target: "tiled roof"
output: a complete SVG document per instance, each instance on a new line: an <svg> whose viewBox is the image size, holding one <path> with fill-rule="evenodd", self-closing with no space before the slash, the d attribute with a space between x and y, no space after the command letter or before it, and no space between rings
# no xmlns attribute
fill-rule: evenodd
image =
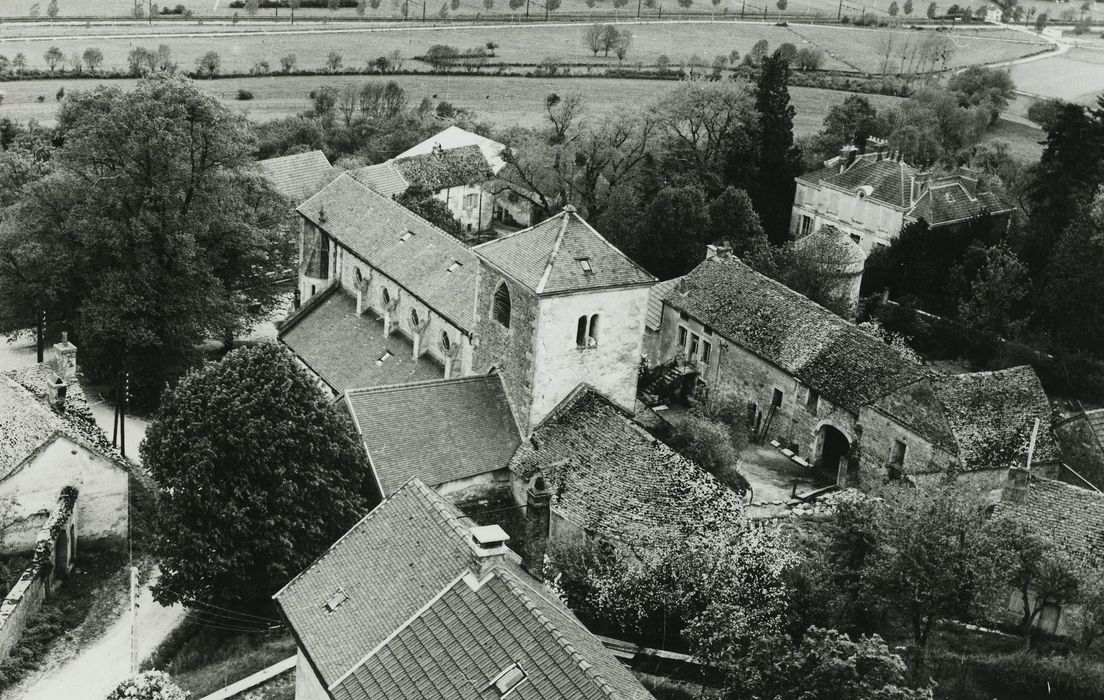
<svg viewBox="0 0 1104 700"><path fill-rule="evenodd" d="M824 255L824 261L836 264L848 265L865 263L866 255L861 245L852 240L849 235L834 226L824 224L820 229L795 241L795 248L800 251L811 249Z"/></svg>
<svg viewBox="0 0 1104 700"><path fill-rule="evenodd" d="M496 374L347 391L345 401L359 428L384 494L390 494L414 476L431 486L505 468L521 440L500 375Z"/></svg>
<svg viewBox="0 0 1104 700"><path fill-rule="evenodd" d="M332 170L332 166L322 151L308 152L257 161L263 171L273 183L276 189L294 202L300 202L314 195L324 186Z"/></svg>
<svg viewBox="0 0 1104 700"><path fill-rule="evenodd" d="M493 178L494 174L482 152L478 146L472 145L424 154L397 158L392 161L392 165L408 183L425 186L431 191L436 191L451 187L479 184Z"/></svg>
<svg viewBox="0 0 1104 700"><path fill-rule="evenodd" d="M511 463L511 469L526 481L539 470L544 474L552 492L551 508L567 520L605 536L629 540L677 531L683 525L703 526L705 518L722 527L742 523L743 505L734 493L708 473L644 431L603 396L586 386L579 388L535 430L533 438L522 445Z"/></svg>
<svg viewBox="0 0 1104 700"><path fill-rule="evenodd" d="M409 184L391 161L362 168L348 172L352 177L381 195L390 198L403 193L408 189Z"/></svg>
<svg viewBox="0 0 1104 700"><path fill-rule="evenodd" d="M648 699L652 697L611 654L560 605L551 605L548 598L535 595L525 576L498 567L475 589L469 581L457 580L334 690L336 700L367 700L374 697L401 700L480 700L487 697L491 680L516 663L527 677L509 696L521 700L603 700L609 698ZM592 659L609 659L603 668Z"/></svg>
<svg viewBox="0 0 1104 700"><path fill-rule="evenodd" d="M663 299L666 294L681 281L682 277L658 282L650 289L647 314L646 319L646 328L653 330L658 330L661 324Z"/></svg>
<svg viewBox="0 0 1104 700"><path fill-rule="evenodd" d="M883 342L789 288L756 272L734 256L705 260L666 295L665 301L712 327L723 336L794 376L833 403L857 413L860 406L924 376L920 367L908 361Z"/></svg>
<svg viewBox="0 0 1104 700"><path fill-rule="evenodd" d="M1024 464L1035 419L1041 420L1033 458L1034 463L1052 463L1060 458L1052 430L1052 409L1038 377L1030 367L1022 366L1005 370L964 374L941 377L935 382L935 390L943 406L945 416L955 440L962 469L1002 468Z"/></svg>
<svg viewBox="0 0 1104 700"><path fill-rule="evenodd" d="M800 176L799 179L816 185L825 184L850 192L864 186L872 187L869 197L902 209L907 209L911 203L911 178L920 172L905 162L883 158L879 160L877 153L869 153L858 157L843 173L839 172L839 163L838 158L830 160L825 168Z"/></svg>
<svg viewBox="0 0 1104 700"><path fill-rule="evenodd" d="M59 414L46 404L45 386L47 366L40 364L27 369L0 374L0 479L7 478L40 449L49 443L57 436L64 436L124 467L127 463L110 445L89 411L78 384L70 384L67 391L66 412Z"/></svg>
<svg viewBox="0 0 1104 700"><path fill-rule="evenodd" d="M506 164L502 156L506 147L502 144L486 137L479 135L456 126L450 126L442 131L399 154L396 158L403 158L431 153L436 146L446 150L475 145L479 147L494 173L498 173Z"/></svg>
<svg viewBox="0 0 1104 700"><path fill-rule="evenodd" d="M567 698L646 700L652 697L556 598L522 572L508 549L482 578L474 574L477 555L468 533L473 523L416 478L395 492L275 596L277 601L331 694L339 700L365 700L369 698L477 700L486 697L493 678L516 662L527 677L510 695L521 700L556 700ZM340 590L344 600L330 612L324 605Z"/></svg>
<svg viewBox="0 0 1104 700"><path fill-rule="evenodd" d="M398 331L384 338L382 321L370 313L357 316L355 301L337 285L333 285L321 294L305 312L293 317L281 330L280 339L336 392L340 394L351 388L389 385L441 378L444 369L426 354L416 361L412 359L412 344ZM381 361L386 352L391 354Z"/></svg>
<svg viewBox="0 0 1104 700"><path fill-rule="evenodd" d="M478 258L460 242L390 199L381 195L344 173L320 192L299 207L297 211L332 237L401 285L456 326L468 331L474 330L474 300ZM449 272L455 262L460 262L461 266ZM416 234L400 240L407 231ZM319 216L324 210L324 222Z"/></svg>
<svg viewBox="0 0 1104 700"><path fill-rule="evenodd" d="M1085 418L1091 430L1094 434L1098 442L1104 447L1104 409L1096 409L1084 412Z"/></svg>
<svg viewBox="0 0 1104 700"><path fill-rule="evenodd" d="M972 196L963 184L955 178L932 185L925 191L907 214L909 218L926 220L932 226L944 225L964 220L978 215L1005 213L1011 211L1012 207L1002 201L994 192L980 192Z"/></svg>
<svg viewBox="0 0 1104 700"><path fill-rule="evenodd" d="M996 505L995 514L1021 518L1035 525L1041 532L1051 536L1059 546L1066 548L1072 555L1085 559L1104 556L1104 494L1053 480L1031 476L1025 503L1015 503L1005 499Z"/></svg>
<svg viewBox="0 0 1104 700"><path fill-rule="evenodd" d="M474 247L478 255L534 291L548 294L622 286L653 284L655 279L606 240L579 216L570 204L560 213L534 226Z"/></svg>

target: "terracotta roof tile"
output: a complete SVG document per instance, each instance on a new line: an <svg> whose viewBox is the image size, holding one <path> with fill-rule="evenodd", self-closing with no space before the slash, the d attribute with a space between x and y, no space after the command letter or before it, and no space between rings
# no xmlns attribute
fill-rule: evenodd
<svg viewBox="0 0 1104 700"><path fill-rule="evenodd" d="M379 194L347 174L342 175L296 210L308 220L323 229L336 240L393 279L455 325L467 331L474 330L475 279L478 266L477 257L459 241L390 199ZM455 262L461 262L461 267L448 272ZM416 235L401 239L408 230Z"/></svg>
<svg viewBox="0 0 1104 700"><path fill-rule="evenodd" d="M720 334L797 378L835 404L856 412L861 406L925 376L920 367L908 361L887 345L831 312L781 284L756 272L735 257L706 259L665 296L666 302L711 326Z"/></svg>
<svg viewBox="0 0 1104 700"><path fill-rule="evenodd" d="M744 512L739 498L711 475L646 432L597 392L584 386L576 391L534 431L534 438L522 444L511 463L511 469L526 481L539 470L549 482L553 495L551 508L569 521L609 537L634 539L676 529L690 521L700 527L703 512L723 526L741 523Z"/></svg>
<svg viewBox="0 0 1104 700"><path fill-rule="evenodd" d="M876 153L869 153L859 157L844 172L840 173L838 159L829 160L830 165L816 171L803 175L799 179L816 184L827 184L845 191L852 192L862 186L869 186L873 189L869 197L902 209L907 209L911 203L911 176L918 174L917 170L906 163L884 158L878 161Z"/></svg>
<svg viewBox="0 0 1104 700"><path fill-rule="evenodd" d="M400 332L384 338L382 321L369 312L357 317L355 301L337 285L333 285L314 299L310 308L292 318L281 328L280 339L336 392L340 394L351 388L389 385L407 382L440 379L444 369L426 354L416 361L412 359L412 345ZM386 353L391 353L381 361Z"/></svg>
<svg viewBox="0 0 1104 700"><path fill-rule="evenodd" d="M272 182L276 189L294 202L300 202L314 195L324 186L332 171L332 166L322 151L314 151L257 161L262 170Z"/></svg>
<svg viewBox="0 0 1104 700"><path fill-rule="evenodd" d="M621 286L652 284L656 279L607 241L569 206L560 213L532 227L477 246L473 250L481 257L537 293L549 294Z"/></svg>
<svg viewBox="0 0 1104 700"><path fill-rule="evenodd" d="M963 184L956 179L932 185L917 201L907 215L915 219L925 219L931 226L945 225L985 214L1007 213L1013 208L1004 202L993 192L981 192L972 198Z"/></svg>
<svg viewBox="0 0 1104 700"><path fill-rule="evenodd" d="M432 486L505 468L521 440L500 375L491 374L386 387L349 390L344 398L359 428L385 495L393 492L413 476Z"/></svg>

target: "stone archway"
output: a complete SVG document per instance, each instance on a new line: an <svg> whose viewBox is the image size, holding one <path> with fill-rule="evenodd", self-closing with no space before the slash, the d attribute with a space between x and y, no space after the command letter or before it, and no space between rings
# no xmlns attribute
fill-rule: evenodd
<svg viewBox="0 0 1104 700"><path fill-rule="evenodd" d="M846 468L846 459L851 447L851 442L843 432L831 424L824 424L818 429L814 464L817 469L837 477L841 468Z"/></svg>

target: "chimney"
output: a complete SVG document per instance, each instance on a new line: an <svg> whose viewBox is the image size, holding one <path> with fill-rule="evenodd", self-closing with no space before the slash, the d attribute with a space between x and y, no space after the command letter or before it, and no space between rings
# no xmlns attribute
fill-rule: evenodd
<svg viewBox="0 0 1104 700"><path fill-rule="evenodd" d="M61 335L61 341L54 345L54 356L56 372L61 381L65 383L75 382L77 369L76 358L77 348L68 341L67 332L63 331Z"/></svg>
<svg viewBox="0 0 1104 700"><path fill-rule="evenodd" d="M971 198L976 199L978 188L978 178L976 173L971 169L965 166L960 166L958 170L958 180Z"/></svg>
<svg viewBox="0 0 1104 700"><path fill-rule="evenodd" d="M1029 491L1029 487L1030 471L1020 467L1010 467L1007 482L1001 494L1001 500L1005 502L1020 504L1026 503Z"/></svg>
<svg viewBox="0 0 1104 700"><path fill-rule="evenodd" d="M856 156L857 150L853 145L847 144L840 149L839 164L839 172L842 173L848 169L854 161Z"/></svg>
<svg viewBox="0 0 1104 700"><path fill-rule="evenodd" d="M519 563L521 558L506 546L510 537L498 524L472 527L469 531L470 542L474 555L471 572L479 582L496 566L508 561Z"/></svg>
<svg viewBox="0 0 1104 700"><path fill-rule="evenodd" d="M706 247L706 253L705 258L706 260L714 258L724 259L729 257L733 251L727 240L723 241L719 244L708 244Z"/></svg>
<svg viewBox="0 0 1104 700"><path fill-rule="evenodd" d="M65 411L65 405L68 386L66 382L59 376L50 371L47 376L46 380L47 400L48 404L56 411L60 413Z"/></svg>
<svg viewBox="0 0 1104 700"><path fill-rule="evenodd" d="M526 493L526 509L525 507L527 541L533 544L546 541L550 535L550 503L552 495L552 491L546 477L539 470L530 478Z"/></svg>

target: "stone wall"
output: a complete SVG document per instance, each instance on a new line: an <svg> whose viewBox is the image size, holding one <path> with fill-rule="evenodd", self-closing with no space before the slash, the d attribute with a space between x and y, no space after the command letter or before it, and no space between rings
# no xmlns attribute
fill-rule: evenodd
<svg viewBox="0 0 1104 700"><path fill-rule="evenodd" d="M312 242L316 241L321 232L318 228L300 216L299 254L298 256L300 273L298 282L300 297L300 302L304 302L314 295L324 290L330 282L330 278L310 275L310 269L304 257L310 249ZM334 269L333 264L336 251L331 240L330 259L330 270ZM319 253L314 250L315 256Z"/></svg>
<svg viewBox="0 0 1104 700"><path fill-rule="evenodd" d="M0 482L0 500L14 498L17 504L12 516L21 518L55 510L58 493L65 487L75 487L81 494L76 507L76 519L80 526L80 534L83 541L116 544L125 542L128 528L128 471L118 464L66 437L58 436L19 470ZM31 517L27 526L14 528L4 539L2 552L26 551L35 545L41 520Z"/></svg>
<svg viewBox="0 0 1104 700"><path fill-rule="evenodd" d="M865 406L860 413L860 422L863 428L858 483L852 485L865 490L873 489L885 483L890 476L889 466L895 441L900 440L906 447L904 458L900 471L911 476L915 480L924 480L927 473L941 478L957 461L952 453L941 447L934 445L916 432L894 420L885 413L872 406Z"/></svg>
<svg viewBox="0 0 1104 700"><path fill-rule="evenodd" d="M523 433L527 433L530 427L528 409L532 400L533 351L538 309L536 296L522 285L510 280L481 261L477 287L476 307L477 319L477 344L473 352L472 371L476 374L484 374L495 368L500 372L517 421ZM493 318L494 295L499 282L505 282L510 292L511 304L511 321L508 330Z"/></svg>
<svg viewBox="0 0 1104 700"><path fill-rule="evenodd" d="M634 409L640 359L643 353L644 324L646 316L649 292L647 286L543 297L540 299L538 328L535 340L533 391L528 425L536 425L579 385L585 383L592 386L622 408L630 411ZM592 346L578 346L577 331L580 317L591 318L598 315L597 337Z"/></svg>

